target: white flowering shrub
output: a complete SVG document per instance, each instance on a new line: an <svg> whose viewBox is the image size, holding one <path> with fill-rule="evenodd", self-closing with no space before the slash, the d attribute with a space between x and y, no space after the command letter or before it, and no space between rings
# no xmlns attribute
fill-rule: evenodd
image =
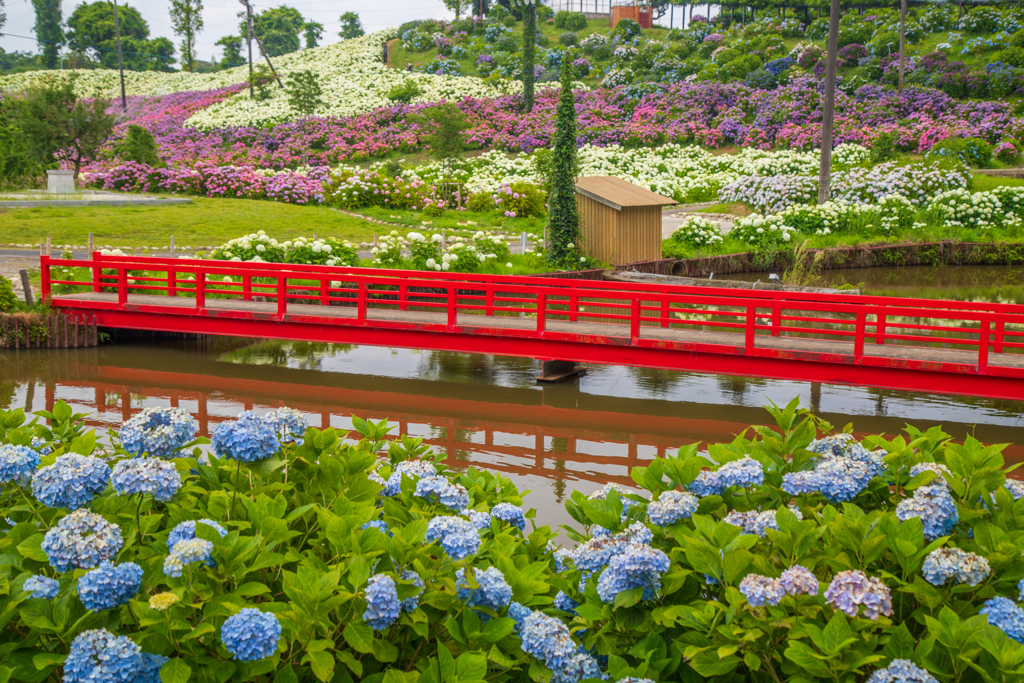
<svg viewBox="0 0 1024 683"><path fill-rule="evenodd" d="M688 216L670 236L669 241L678 245L693 247L699 250L712 249L717 245L722 243L724 239L717 224L705 218L697 216Z"/></svg>
<svg viewBox="0 0 1024 683"><path fill-rule="evenodd" d="M372 264L379 267L394 268L401 268L403 263L403 251L409 247L409 240L401 237L398 231L393 230L388 234L379 236L377 242L370 250L373 257Z"/></svg>
<svg viewBox="0 0 1024 683"><path fill-rule="evenodd" d="M918 210L911 201L901 195L886 195L878 204L878 209L881 229L885 233L895 233L907 231L916 226L915 218Z"/></svg>
<svg viewBox="0 0 1024 683"><path fill-rule="evenodd" d="M998 226L1003 222L1004 216L1001 203L995 194L987 192L978 192L972 193L962 188L941 193L935 196L928 208L929 212L942 217L947 224L969 228L987 229Z"/></svg>
<svg viewBox="0 0 1024 683"><path fill-rule="evenodd" d="M763 216L757 213L753 213L748 216L736 220L729 236L757 250L770 250L789 243L796 232L794 228L786 224L781 216L775 215Z"/></svg>
<svg viewBox="0 0 1024 683"><path fill-rule="evenodd" d="M270 237L264 230L231 240L215 248L208 257L218 260L258 262L291 263L313 265L342 266L354 266L359 261L355 246L348 241L331 238L311 240L302 236L282 242Z"/></svg>

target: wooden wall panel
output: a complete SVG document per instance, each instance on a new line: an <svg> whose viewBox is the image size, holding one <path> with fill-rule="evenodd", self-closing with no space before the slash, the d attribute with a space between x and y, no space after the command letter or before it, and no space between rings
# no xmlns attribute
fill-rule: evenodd
<svg viewBox="0 0 1024 683"><path fill-rule="evenodd" d="M657 206L635 207L626 207L619 211L581 194L577 194L577 204L580 216L583 239L582 249L589 257L616 265L645 261L661 259L661 208Z"/></svg>

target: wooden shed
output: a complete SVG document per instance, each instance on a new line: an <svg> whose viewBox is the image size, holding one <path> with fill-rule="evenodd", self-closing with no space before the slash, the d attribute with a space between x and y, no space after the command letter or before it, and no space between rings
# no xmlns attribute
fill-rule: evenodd
<svg viewBox="0 0 1024 683"><path fill-rule="evenodd" d="M662 259L662 206L677 203L672 199L658 194L613 176L580 177L576 182L577 202L580 215L584 251L593 258L616 265Z"/></svg>

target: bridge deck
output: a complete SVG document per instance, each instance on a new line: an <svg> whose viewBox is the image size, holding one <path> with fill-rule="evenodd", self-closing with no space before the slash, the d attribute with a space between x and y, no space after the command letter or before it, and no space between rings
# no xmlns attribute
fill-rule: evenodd
<svg viewBox="0 0 1024 683"><path fill-rule="evenodd" d="M852 362L854 355L854 341L793 336L774 336L760 330L755 337L755 348L790 352L808 360L820 360L826 357L833 362ZM869 343L864 348L864 356L932 363L971 364L977 362L977 350L972 346L945 348L890 343L882 345ZM640 326L638 338L682 345L698 344L734 347L741 354L744 349L744 336L741 329L734 333L696 329L700 323L673 323L676 327ZM610 344L629 343L630 323L571 321L548 316L544 326L546 332L576 335ZM460 312L457 316L457 332L471 334L493 334L500 331L536 332L537 320L532 317L489 316ZM445 327L449 319L444 311L398 309L367 306L364 326L372 326L376 322ZM356 323L358 312L356 306L329 306L289 303L283 322L321 322L343 325ZM277 319L277 303L226 299L206 299L205 316L229 318L238 314L260 319ZM151 307L180 308L183 314L191 314L195 308L195 298L148 295L128 293L126 310L138 310ZM118 293L89 292L51 297L57 307L62 302L91 302L117 306ZM988 360L989 366L1024 369L1024 354L991 351Z"/></svg>

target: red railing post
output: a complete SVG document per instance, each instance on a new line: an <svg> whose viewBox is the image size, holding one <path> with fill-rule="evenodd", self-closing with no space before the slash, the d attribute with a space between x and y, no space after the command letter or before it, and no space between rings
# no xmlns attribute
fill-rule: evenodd
<svg viewBox="0 0 1024 683"><path fill-rule="evenodd" d="M857 312L854 345L854 363L859 364L862 362L864 350L866 319L866 312Z"/></svg>
<svg viewBox="0 0 1024 683"><path fill-rule="evenodd" d="M1003 353L1003 346L1005 327L1005 321L1000 320L995 323L994 345L994 353Z"/></svg>
<svg viewBox="0 0 1024 683"><path fill-rule="evenodd" d="M542 336L546 328L546 305L547 301L546 297L546 293L539 293L537 297L537 308L536 331L539 336Z"/></svg>
<svg viewBox="0 0 1024 683"><path fill-rule="evenodd" d="M771 336L776 337L780 336L781 318L781 304L777 301L772 302L772 327Z"/></svg>
<svg viewBox="0 0 1024 683"><path fill-rule="evenodd" d="M630 341L631 345L637 344L639 340L640 334L641 299L639 297L632 299L630 315Z"/></svg>
<svg viewBox="0 0 1024 683"><path fill-rule="evenodd" d="M405 311L408 309L407 300L407 285L404 281L399 284L399 311Z"/></svg>
<svg viewBox="0 0 1024 683"><path fill-rule="evenodd" d="M447 288L447 330L452 333L457 323L457 291L454 285L449 285Z"/></svg>
<svg viewBox="0 0 1024 683"><path fill-rule="evenodd" d="M328 300L329 294L328 290L329 286L329 281L326 277L322 277L320 285L320 302L321 306L329 306L329 302Z"/></svg>
<svg viewBox="0 0 1024 683"><path fill-rule="evenodd" d="M201 271L196 274L196 285L195 289L196 293L196 309L197 313L202 312L205 308L206 280L206 273Z"/></svg>
<svg viewBox="0 0 1024 683"><path fill-rule="evenodd" d="M278 277L277 308L277 316L279 320L283 320L287 312L287 278L283 277Z"/></svg>
<svg viewBox="0 0 1024 683"><path fill-rule="evenodd" d="M569 320L572 322L577 322L579 315L579 297L578 292L575 286L570 286L569 305Z"/></svg>
<svg viewBox="0 0 1024 683"><path fill-rule="evenodd" d="M357 321L361 323L365 322L367 310L367 289L365 280L360 280L358 286L357 311Z"/></svg>
<svg viewBox="0 0 1024 683"><path fill-rule="evenodd" d="M44 305L49 302L51 293L50 256L40 256L41 296L41 300Z"/></svg>
<svg viewBox="0 0 1024 683"><path fill-rule="evenodd" d="M494 305L495 293L493 284L487 284L485 306L485 312L486 316L493 316L494 312Z"/></svg>
<svg viewBox="0 0 1024 683"><path fill-rule="evenodd" d="M102 270L100 266L92 266L93 290L95 292L101 292L102 274ZM99 251L93 251L90 257L95 262L99 259L101 255Z"/></svg>
<svg viewBox="0 0 1024 683"><path fill-rule="evenodd" d="M979 373L983 373L987 372L990 341L989 337L990 333L990 323L988 319L979 320L979 339L978 362L978 369Z"/></svg>
<svg viewBox="0 0 1024 683"><path fill-rule="evenodd" d="M744 344L745 353L750 354L754 350L755 340L756 306L748 305L746 309L745 332L745 346Z"/></svg>
<svg viewBox="0 0 1024 683"><path fill-rule="evenodd" d="M252 301L252 280L251 275L245 274L247 275L243 275L242 281L242 285L243 301Z"/></svg>
<svg viewBox="0 0 1024 683"><path fill-rule="evenodd" d="M879 311L876 315L876 328L875 343L878 345L884 345L885 341L886 323L886 314Z"/></svg>
<svg viewBox="0 0 1024 683"><path fill-rule="evenodd" d="M167 277L168 295L172 297L177 297L177 285L176 272L169 269Z"/></svg>
<svg viewBox="0 0 1024 683"><path fill-rule="evenodd" d="M119 266L117 269L118 285L118 305L121 309L126 305L128 294L128 286L127 269Z"/></svg>
<svg viewBox="0 0 1024 683"><path fill-rule="evenodd" d="M669 328L670 304L668 299L664 298L661 305L661 328Z"/></svg>

